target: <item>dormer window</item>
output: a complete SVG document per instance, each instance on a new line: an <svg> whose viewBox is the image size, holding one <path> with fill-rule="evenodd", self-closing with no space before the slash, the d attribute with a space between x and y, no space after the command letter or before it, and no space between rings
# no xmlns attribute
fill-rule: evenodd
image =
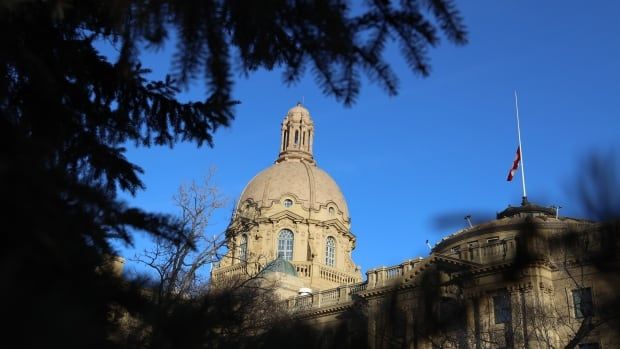
<svg viewBox="0 0 620 349"><path fill-rule="evenodd" d="M286 208L290 208L293 204L293 201L290 199L285 199L283 202L283 206Z"/></svg>
<svg viewBox="0 0 620 349"><path fill-rule="evenodd" d="M335 209L333 207L329 207L328 210L329 214L333 216L335 213Z"/></svg>

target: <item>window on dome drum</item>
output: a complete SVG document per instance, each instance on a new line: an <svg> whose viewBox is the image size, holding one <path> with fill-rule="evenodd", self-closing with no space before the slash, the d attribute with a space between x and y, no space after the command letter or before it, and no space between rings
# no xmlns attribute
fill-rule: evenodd
<svg viewBox="0 0 620 349"><path fill-rule="evenodd" d="M286 260L292 260L293 248L294 237L292 231L287 229L284 229L280 231L278 239L278 246L277 257Z"/></svg>
<svg viewBox="0 0 620 349"><path fill-rule="evenodd" d="M330 237L327 238L326 243L326 247L325 264L328 266L334 267L335 265L335 256L336 242L334 238L330 236Z"/></svg>
<svg viewBox="0 0 620 349"><path fill-rule="evenodd" d="M493 297L494 312L495 322L496 324L507 323L511 323L511 309L510 298L507 293L503 293Z"/></svg>
<svg viewBox="0 0 620 349"><path fill-rule="evenodd" d="M299 132L297 129L295 132L294 140L294 144L298 144L299 142Z"/></svg>
<svg viewBox="0 0 620 349"><path fill-rule="evenodd" d="M336 240L332 236L328 236L326 241L325 242L325 265L332 267L336 265Z"/></svg>
<svg viewBox="0 0 620 349"><path fill-rule="evenodd" d="M293 201L290 199L285 199L283 202L283 206L287 208L291 207L293 205Z"/></svg>
<svg viewBox="0 0 620 349"><path fill-rule="evenodd" d="M591 288L580 288L572 291L575 318L581 318L588 317L593 315L593 308L592 295Z"/></svg>
<svg viewBox="0 0 620 349"><path fill-rule="evenodd" d="M240 239L239 250L239 259L242 263L243 262L247 261L247 246L248 242L247 235L243 234Z"/></svg>
<svg viewBox="0 0 620 349"><path fill-rule="evenodd" d="M333 207L329 207L328 211L330 215L334 215L335 211Z"/></svg>
<svg viewBox="0 0 620 349"><path fill-rule="evenodd" d="M289 132L290 131L286 130L284 132L284 138L283 151L286 150L286 146L288 145L289 137Z"/></svg>

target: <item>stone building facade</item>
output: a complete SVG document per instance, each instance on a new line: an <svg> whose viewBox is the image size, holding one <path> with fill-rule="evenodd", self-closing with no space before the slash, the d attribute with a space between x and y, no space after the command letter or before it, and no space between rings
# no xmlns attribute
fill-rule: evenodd
<svg viewBox="0 0 620 349"><path fill-rule="evenodd" d="M307 109L299 104L288 112L282 124L281 149L276 163L253 178L241 194L228 235L228 252L211 274L214 282L262 273L266 278L277 282L279 293L294 316L317 330L315 347L329 347L337 343L342 347L363 345L374 348L569 348L620 348L618 297L620 278L618 271L618 226L559 216L555 210L529 203L525 199L521 206L507 208L492 221L461 230L442 239L426 257L417 257L395 266L377 268L367 271L365 282L351 258L351 252L355 247L355 236L350 230L350 217L345 200L337 185L327 173L317 167L312 152L314 125Z"/></svg>
<svg viewBox="0 0 620 349"><path fill-rule="evenodd" d="M211 274L215 282L242 275L253 275L265 269L270 270L269 264L278 259L278 266L290 264L290 268L278 269L279 292L283 297L297 295L301 287L313 292L362 281L361 272L351 259L351 252L355 248L356 238L350 229L350 219L347 204L336 182L324 171L318 167L313 157L314 123L307 109L299 104L288 111L281 125L281 143L278 157L273 165L258 174L247 184L240 197L227 235L228 252Z"/></svg>

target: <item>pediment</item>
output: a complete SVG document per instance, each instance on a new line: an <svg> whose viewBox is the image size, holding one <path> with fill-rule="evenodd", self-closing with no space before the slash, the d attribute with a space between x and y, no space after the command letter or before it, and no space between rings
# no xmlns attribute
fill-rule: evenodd
<svg viewBox="0 0 620 349"><path fill-rule="evenodd" d="M267 217L269 220L274 221L279 221L279 220L287 218L297 223L301 222L305 220L305 217L303 217L290 211L283 211Z"/></svg>

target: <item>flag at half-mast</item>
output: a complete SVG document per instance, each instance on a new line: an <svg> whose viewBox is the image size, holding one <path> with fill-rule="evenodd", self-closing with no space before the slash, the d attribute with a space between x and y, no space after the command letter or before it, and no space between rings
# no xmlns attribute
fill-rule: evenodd
<svg viewBox="0 0 620 349"><path fill-rule="evenodd" d="M518 146L513 163L507 177L507 181L512 181L517 170L520 162L521 160L521 155L520 146Z"/></svg>

